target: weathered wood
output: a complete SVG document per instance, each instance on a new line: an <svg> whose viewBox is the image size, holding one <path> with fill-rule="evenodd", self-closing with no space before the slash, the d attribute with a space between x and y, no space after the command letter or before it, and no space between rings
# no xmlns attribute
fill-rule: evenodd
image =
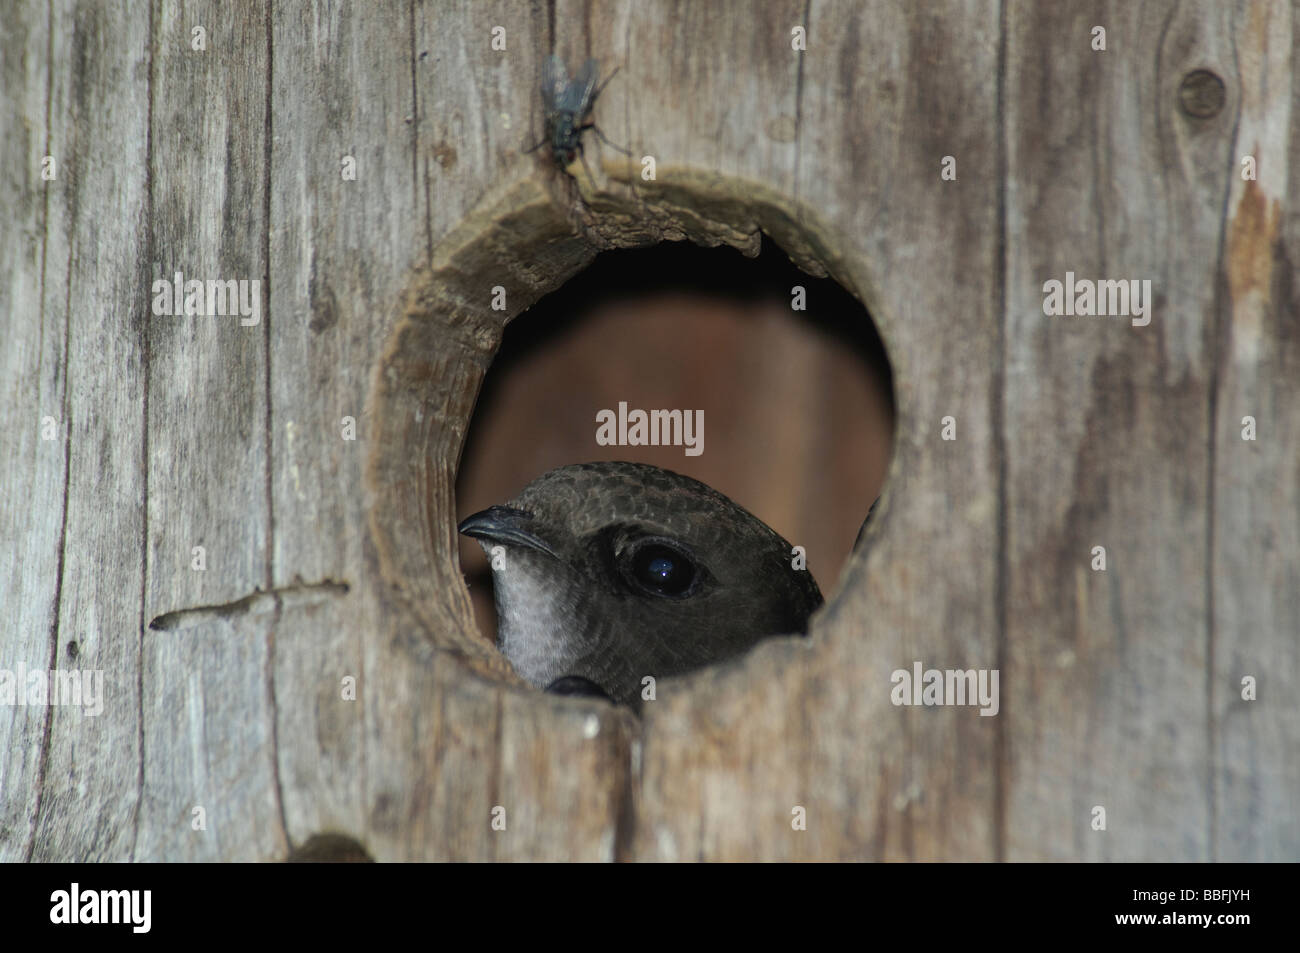
<svg viewBox="0 0 1300 953"><path fill-rule="evenodd" d="M1297 14L1291 3L903 6L880 2L442 4L104 5L58 0L0 16L4 91L0 314L0 667L103 669L104 713L22 706L0 711L0 859L281 859L319 835L346 835L375 859L1295 859L1300 856L1300 651L1299 279ZM641 721L597 703L549 697L521 687L477 635L455 557L454 484L468 416L505 322L609 247L683 238L753 250L762 231L811 272L829 272L870 308L891 355L899 415L889 484L868 538L806 640L775 640L723 668L664 683ZM586 138L595 185L522 151L539 133L536 80L548 52L623 69L598 102L601 126L631 157ZM1043 314L1043 282L1069 271L1090 278L1150 277L1157 297L1151 325ZM1001 710L894 707L889 674L918 660L928 667L1001 669ZM181 270L187 277L262 279L262 320L153 315L151 283ZM1211 69L1225 84L1223 109L1197 117L1180 105L1179 86L1192 69ZM1259 679L1258 701L1241 699L1243 675ZM60 163L53 182L38 175L46 151ZM1259 440L1240 440L1246 414L1258 419ZM791 49L793 26L808 28L807 52ZM642 180L640 156L657 158L657 179ZM1089 568L1095 545L1107 547L1106 572ZM495 285L508 289L505 313L489 306ZM1243 155L1258 160L1258 179L1241 179ZM1091 49L1096 24L1107 26L1108 50ZM507 27L507 50L490 48L495 25Z"/></svg>
<svg viewBox="0 0 1300 953"><path fill-rule="evenodd" d="M1222 528L1216 500L1229 471L1219 454L1241 454L1215 410L1225 360L1223 321L1236 293L1223 294L1221 256L1233 228L1232 195L1248 145L1233 141L1248 103L1262 95L1261 80L1237 66L1267 57L1268 35L1218 4L1126 9L1107 16L1112 44L1102 60L1083 42L1066 51L1050 48L1063 23L1030 10L1010 39L1009 74L1020 78L1009 91L1007 345L1008 534L1007 805L1008 857L1207 860L1217 857L1215 801L1215 698L1236 691L1227 672L1213 666L1225 640L1253 639L1240 615L1209 601L1227 582L1207 542L1226 532L1237 555L1255 548L1236 528ZM1151 326L1134 328L1122 318L1043 318L1036 286L1071 269L1081 277L1150 276L1155 299ZM1202 119L1180 111L1178 91L1185 75L1197 68L1213 69L1228 86L1227 103L1220 114ZM1287 128L1286 97L1273 96L1252 118L1277 133ZM1279 801L1267 826L1277 835L1293 823ZM1257 715L1267 724L1275 714L1295 706L1276 697ZM1285 164L1273 155L1265 181L1285 183ZM1094 806L1107 809L1108 834L1090 829ZM1094 545L1107 548L1107 572L1090 570ZM1229 585L1242 595L1258 589L1240 570ZM1268 642L1281 650L1295 624L1270 632ZM1081 13L1069 31L1086 35L1093 21ZM1262 236L1252 252L1271 258L1273 241ZM1158 182L1160 201L1135 202ZM1282 850L1294 857L1294 838ZM1085 91L1067 102L1066 90Z"/></svg>
<svg viewBox="0 0 1300 953"><path fill-rule="evenodd" d="M656 129L667 163L681 151L705 169L751 160L747 175L783 197L793 220L822 240L821 258L875 315L893 363L900 417L890 478L868 560L850 564L839 600L814 624L811 648L800 642L761 646L742 667L701 675L648 713L635 854L644 858L748 857L874 859L994 857L994 721L968 709L906 710L889 705L890 672L913 662L982 667L995 666L996 476L990 437L995 352L996 144L996 11L990 7L950 11L940 36L930 30L931 14L852 4L812 4L807 14L812 46L803 56L790 50L790 27L805 20L801 8L770 17L770 46L758 57L746 45L752 11L691 24L705 62L693 67L690 120ZM637 50L635 75L653 91L636 99L645 128L664 126L655 105L670 96L681 48L665 42ZM787 146L753 134L795 118L795 142ZM957 414L963 439L955 445L939 442L940 417ZM963 173L956 184L939 182L940 158L956 153ZM798 156L797 187L765 170L790 167L790 149ZM934 109L954 88L961 89L963 109ZM943 573L942 600L922 596L937 570ZM793 807L807 808L808 831L791 831ZM732 76L743 75L748 98L737 103ZM944 353L967 357L934 372ZM637 23L632 35L654 35L651 23ZM958 518L936 518L935 503ZM925 35L925 48L901 41ZM657 12L639 6L637 16L653 18Z"/></svg>
<svg viewBox="0 0 1300 953"><path fill-rule="evenodd" d="M1028 3L1008 37L1007 198L1006 448L1007 466L1005 807L1008 857L1138 860L1158 846L1165 859L1208 859L1205 608L1209 374L1214 313L1214 265L1224 188L1234 169L1220 159L1230 114L1206 124L1179 115L1177 90L1184 73L1207 58L1216 70L1226 65L1220 13L1151 7L1107 10L1108 51L1090 49L1091 11L1079 11L1065 22ZM1150 326L1134 327L1126 317L1044 317L1042 284L1071 270L1080 278L1149 277L1158 303ZM1148 191L1159 180L1163 200L1133 212L1136 197ZM1106 809L1107 833L1090 829L1094 805ZM1106 547L1106 572L1091 570L1094 546ZM1050 41L1063 31L1080 39L1063 50ZM1145 89L1148 105L1125 93Z"/></svg>
<svg viewBox="0 0 1300 953"><path fill-rule="evenodd" d="M257 324L252 316L148 316L148 619L205 606L223 606L273 586L273 511L268 493L268 347L269 335L266 195L270 185L266 163L268 124L264 85L269 67L266 14L260 6L245 5L231 17L216 3L159 6L152 24L150 159L152 280L229 279L257 282ZM276 611L253 611L233 618L209 617L144 634L143 696L145 762L137 857L264 860L287 854L276 775L275 696L271 676ZM204 29L205 50L192 49L193 28ZM202 808L204 828L193 830L195 808ZM249 812L253 801L277 809Z"/></svg>
<svg viewBox="0 0 1300 953"><path fill-rule="evenodd" d="M368 801L387 794L375 781L372 759L384 750L368 741L368 722L390 692L382 665L364 635L378 617L374 590L367 584L361 472L370 435L363 402L379 344L369 326L393 302L391 289L414 261L426 255L421 192L414 174L409 10L392 5L363 10L352 5L300 6L279 10L272 20L271 169L289 184L270 190L271 242L271 427L273 460L270 489L275 524L272 570L276 586L347 584L347 594L318 599L309 612L283 612L275 623L273 676L276 692L277 767L288 838L296 846L319 832L340 832L358 839L375 858L389 855L373 842ZM312 136L288 135L274 128L275 116L294 114ZM344 678L356 680L355 702L344 699ZM323 546L318 530L335 526L334 542ZM355 179L344 179L345 156L356 162ZM346 416L355 422L355 440L344 440ZM407 37L400 56L392 44Z"/></svg>
<svg viewBox="0 0 1300 953"><path fill-rule="evenodd" d="M64 326L66 353L58 372L66 375L65 437L66 497L60 540L63 556L52 627L46 631L48 655L24 660L50 668L102 669L104 714L93 718L72 707L49 707L43 714L47 720L34 829L14 830L6 839L6 856L23 842L29 857L116 860L131 857L140 800L141 746L141 613L144 600L145 452L146 333L148 326L148 80L149 46L147 5L52 9L46 53L31 52L46 61L48 98L43 112L27 117L37 141L46 139L61 168L58 179L43 184L46 208L58 211L46 221L45 273L65 272L64 296L44 301L43 321ZM34 416L34 407L7 406L22 421ZM39 598L45 582L20 568ZM42 320L30 313L6 315L7 322ZM41 11L31 13L28 24L43 20ZM6 650L6 668L18 661Z"/></svg>
<svg viewBox="0 0 1300 953"><path fill-rule="evenodd" d="M1300 603L1300 417L1297 388L1300 377L1300 252L1300 74L1296 70L1296 51L1300 46L1300 19L1294 5L1252 6L1233 19L1234 57L1242 88L1230 163L1238 172L1231 176L1222 228L1226 293L1215 323L1216 387L1213 426L1211 562L1209 722L1211 737L1212 856L1218 860L1294 861L1300 851L1300 812L1295 804L1300 782ZM1248 182L1239 175L1243 156L1258 160L1258 180ZM1260 429L1257 442L1242 441L1243 417L1254 416ZM1244 701L1242 679L1249 675L1258 682L1258 701Z"/></svg>
<svg viewBox="0 0 1300 953"><path fill-rule="evenodd" d="M8 224L0 244L0 329L5 343L0 349L0 392L3 396L4 424L0 429L0 601L5 611L0 636L0 665L11 669L20 662L34 668L48 667L56 646L68 462L67 328L68 324L69 236L66 201L46 202L47 187L61 199L68 172L66 148L61 150L54 170L64 172L63 180L41 181L42 160L52 146L46 111L52 87L47 51L52 26L45 17L46 6L33 3L19 5L5 21L0 48L0 74L6 106L23 119L0 137L0 220ZM48 709L17 707L0 713L0 861L22 859L29 851L47 762L43 757Z"/></svg>

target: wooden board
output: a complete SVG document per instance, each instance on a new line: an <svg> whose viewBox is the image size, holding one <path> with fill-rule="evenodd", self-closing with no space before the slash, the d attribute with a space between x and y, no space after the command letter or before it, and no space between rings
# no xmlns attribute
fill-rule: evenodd
<svg viewBox="0 0 1300 953"><path fill-rule="evenodd" d="M6 614L0 633L0 667L13 671L18 664L47 670L58 651L58 624L69 452L67 355L69 257L69 222L65 188L70 172L66 147L55 157L54 180L41 180L43 159L52 147L48 111L53 84L47 51L52 31L44 5L20 4L3 42L2 77L6 101L22 119L1 140L0 219L10 224L0 245L0 320L6 343L0 350L0 381L6 410L0 440L0 594ZM21 860L29 853L46 769L46 731L50 709L19 706L0 710L0 860ZM66 82L57 88L66 97Z"/></svg>
<svg viewBox="0 0 1300 953"><path fill-rule="evenodd" d="M46 736L42 746L34 830L11 829L4 852L39 859L121 860L131 857L137 826L142 765L141 704L142 636L140 622L144 600L145 487L148 296L148 163L149 45L147 5L51 9L44 55L47 77L45 110L29 118L36 142L47 141L62 170L48 185L44 273L64 276L46 285L42 319L32 312L6 315L6 322L44 321L47 327L63 327L65 357L45 373L64 375L67 398L61 415L66 487L59 541L62 557L45 657L25 659L52 668L102 671L103 712L95 718L72 706L46 708ZM40 606L51 579L37 575L40 563L18 570ZM31 637L6 625L4 658L12 659L8 646ZM24 420L36 415L36 408L14 404L7 408ZM5 784L6 796L26 786ZM39 25L43 10L26 22Z"/></svg>
<svg viewBox="0 0 1300 953"><path fill-rule="evenodd" d="M1300 858L1294 793L1300 781L1300 457L1298 110L1295 4L1099 3L1061 11L1018 1L931 5L843 2L452 4L103 5L19 3L0 36L4 89L0 253L0 448L0 666L102 669L105 710L94 719L68 707L0 707L0 857L9 860L282 859L323 835L345 835L376 860L1003 859L1187 860ZM644 717L523 689L478 637L455 555L453 488L469 414L505 322L609 247L685 238L753 251L762 231L812 273L830 272L873 312L893 364L898 415L890 477L864 552L850 561L807 640L774 640L730 666L661 684ZM550 52L622 70L598 102L602 128L631 158L587 137L594 184L523 150L541 134L537 79ZM1066 273L1151 279L1152 323L1043 314L1043 283ZM261 280L261 319L153 315L151 282L179 270L188 277ZM924 667L999 670L1000 711L893 706L890 673ZM1244 415L1257 418L1258 441L1240 439ZM39 178L45 153L59 161L56 180ZM505 312L489 307L495 285L509 290ZM1091 569L1093 546L1106 547L1107 570Z"/></svg>

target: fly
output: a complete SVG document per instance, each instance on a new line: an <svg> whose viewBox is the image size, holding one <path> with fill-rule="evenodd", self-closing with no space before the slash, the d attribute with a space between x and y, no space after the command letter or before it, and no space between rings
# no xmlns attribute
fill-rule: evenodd
<svg viewBox="0 0 1300 953"><path fill-rule="evenodd" d="M570 82L564 62L554 55L549 55L545 61L540 88L544 110L545 136L537 143L525 151L531 153L546 144L550 145L553 158L562 168L570 164L576 154L581 158L588 175L594 183L594 177L586 161L581 139L582 132L593 129L602 141L624 154L631 154L610 141L591 118L590 113L599 94L618 71L618 67L597 87L598 63L594 58L588 59Z"/></svg>

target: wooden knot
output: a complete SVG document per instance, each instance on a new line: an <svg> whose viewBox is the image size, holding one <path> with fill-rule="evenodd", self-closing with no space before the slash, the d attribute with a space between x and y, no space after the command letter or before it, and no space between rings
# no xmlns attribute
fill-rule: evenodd
<svg viewBox="0 0 1300 953"><path fill-rule="evenodd" d="M1225 84L1217 74L1207 69L1197 69L1186 74L1179 87L1179 104L1185 114L1198 119L1208 119L1218 114L1222 109L1226 100Z"/></svg>

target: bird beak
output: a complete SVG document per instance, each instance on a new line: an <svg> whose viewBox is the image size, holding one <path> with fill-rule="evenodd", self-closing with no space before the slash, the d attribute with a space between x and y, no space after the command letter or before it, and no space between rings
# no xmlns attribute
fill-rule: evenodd
<svg viewBox="0 0 1300 953"><path fill-rule="evenodd" d="M527 511L498 505L471 515L459 524L458 531L464 535L484 541L526 547L559 558L555 551L543 540L523 527L533 519L533 514Z"/></svg>

